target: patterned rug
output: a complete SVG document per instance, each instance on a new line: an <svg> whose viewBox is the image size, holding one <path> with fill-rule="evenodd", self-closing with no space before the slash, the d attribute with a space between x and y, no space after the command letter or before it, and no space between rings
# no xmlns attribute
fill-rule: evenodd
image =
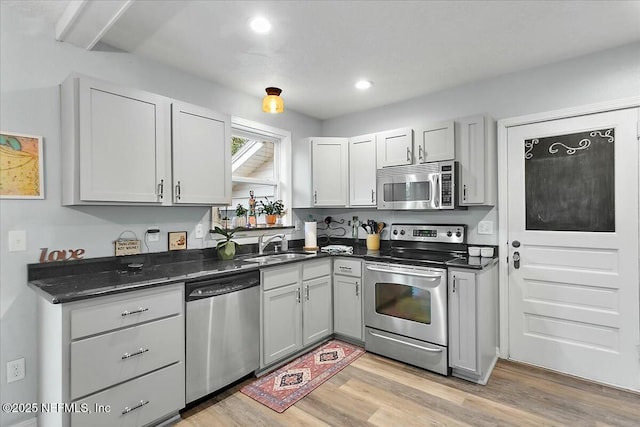
<svg viewBox="0 0 640 427"><path fill-rule="evenodd" d="M362 348L337 340L332 340L304 355L299 357L281 368L243 387L240 391L246 395L263 404L280 414L355 360L365 352Z"/></svg>

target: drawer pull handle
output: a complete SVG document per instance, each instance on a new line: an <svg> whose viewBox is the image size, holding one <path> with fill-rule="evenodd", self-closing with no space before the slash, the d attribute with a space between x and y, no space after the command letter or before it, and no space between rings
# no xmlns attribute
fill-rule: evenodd
<svg viewBox="0 0 640 427"><path fill-rule="evenodd" d="M123 360L125 360L135 356L138 356L145 353L149 351L149 349L147 348L140 348L139 350L133 353L126 353L120 358Z"/></svg>
<svg viewBox="0 0 640 427"><path fill-rule="evenodd" d="M139 314L144 312L149 311L149 308L145 308L141 307L136 310L130 311L127 310L122 313L121 316L124 317L136 314Z"/></svg>
<svg viewBox="0 0 640 427"><path fill-rule="evenodd" d="M398 343L404 345L422 350L433 353L441 353L444 351L441 349L437 349L429 348L417 345L412 343L399 340L394 338L388 337L374 333L374 332L369 331L369 334L376 337Z"/></svg>
<svg viewBox="0 0 640 427"><path fill-rule="evenodd" d="M148 404L149 402L150 401L141 400L139 403L132 407L125 407L123 411L122 410L122 415L125 415Z"/></svg>
<svg viewBox="0 0 640 427"><path fill-rule="evenodd" d="M338 267L342 270L347 270L351 271L352 269L351 267L347 266L340 266Z"/></svg>

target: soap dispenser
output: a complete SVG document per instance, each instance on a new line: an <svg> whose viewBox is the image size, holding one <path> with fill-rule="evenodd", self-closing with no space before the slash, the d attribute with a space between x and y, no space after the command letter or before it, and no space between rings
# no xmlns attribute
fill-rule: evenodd
<svg viewBox="0 0 640 427"><path fill-rule="evenodd" d="M352 238L356 240L358 239L358 232L360 224L359 221L358 216L353 216L352 221Z"/></svg>

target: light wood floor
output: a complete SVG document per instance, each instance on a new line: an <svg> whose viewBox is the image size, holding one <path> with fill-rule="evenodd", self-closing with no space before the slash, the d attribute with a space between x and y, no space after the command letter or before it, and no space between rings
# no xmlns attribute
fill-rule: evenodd
<svg viewBox="0 0 640 427"><path fill-rule="evenodd" d="M451 377L442 376L368 353L354 362L283 413L279 414L239 392L242 383L183 413L179 427L210 426L345 426L367 425L401 427L440 425L502 426L506 425L529 426L640 426L640 395L611 388L526 365L500 360L486 386L481 386Z"/></svg>

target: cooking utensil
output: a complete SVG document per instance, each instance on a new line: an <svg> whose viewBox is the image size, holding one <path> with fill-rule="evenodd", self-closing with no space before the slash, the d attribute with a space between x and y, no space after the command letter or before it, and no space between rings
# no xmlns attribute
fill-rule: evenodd
<svg viewBox="0 0 640 427"><path fill-rule="evenodd" d="M371 234L370 233L367 227L369 227L365 224L362 224L361 226L365 231L367 234Z"/></svg>
<svg viewBox="0 0 640 427"><path fill-rule="evenodd" d="M380 234L385 227L387 225L383 222L381 222L377 224L377 233Z"/></svg>

